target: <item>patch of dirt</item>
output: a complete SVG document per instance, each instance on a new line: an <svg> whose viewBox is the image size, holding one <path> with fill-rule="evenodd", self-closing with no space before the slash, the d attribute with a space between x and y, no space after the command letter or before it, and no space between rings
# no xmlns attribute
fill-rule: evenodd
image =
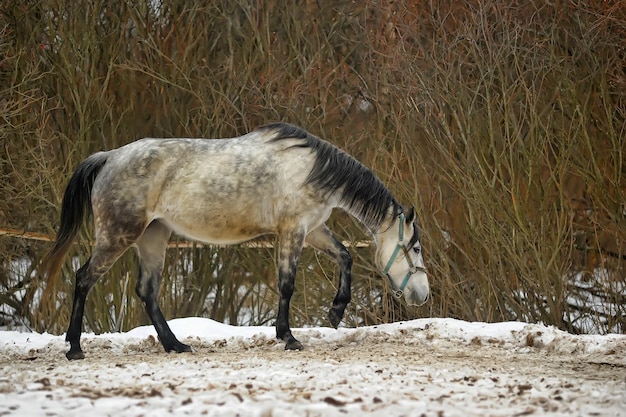
<svg viewBox="0 0 626 417"><path fill-rule="evenodd" d="M283 343L266 336L255 336L252 341L233 339L208 342L194 338L183 340L194 347L195 352L186 354L166 354L154 337L116 348L114 343L101 340L84 340L85 361L68 362L60 346L52 346L17 357L0 358L0 396L19 397L28 392L48 392L48 400L59 404L76 399L100 400L114 398L126 400L145 408L145 412L164 403L197 411L212 407L230 410L266 410L263 415L279 415L278 410L289 410L292 415L342 415L346 412L403 415L414 415L410 410L422 409L425 415L541 415L547 413L558 415L579 415L626 410L626 360L622 355L609 353L601 355L554 351L534 336L524 346L510 347L489 340L443 341L426 337L394 336L384 333L354 333L349 337L330 343L316 337L314 331L298 336L308 348L299 352L285 352ZM132 415L127 407L114 412L120 415ZM53 404L46 407L48 415L55 415ZM12 413L0 405L0 415ZM319 407L326 407L321 414L315 414ZM25 406L15 409L22 412Z"/></svg>

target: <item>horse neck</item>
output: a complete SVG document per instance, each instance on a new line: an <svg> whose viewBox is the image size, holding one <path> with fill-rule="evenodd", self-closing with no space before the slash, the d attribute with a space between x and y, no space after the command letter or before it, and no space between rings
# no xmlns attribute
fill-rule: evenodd
<svg viewBox="0 0 626 417"><path fill-rule="evenodd" d="M363 218L362 214L360 213L358 209L354 209L350 207L344 207L342 208L354 217L367 228L377 242L381 236L382 237L390 232L390 231L396 224L399 208L401 211L401 208L391 203L387 209L386 214L382 220L377 224L368 224L367 220Z"/></svg>
<svg viewBox="0 0 626 417"><path fill-rule="evenodd" d="M377 227L369 229L373 236L375 245L375 263L380 270L384 269L386 264L392 255L392 253L398 242L398 216L397 207L390 206L384 219Z"/></svg>
<svg viewBox="0 0 626 417"><path fill-rule="evenodd" d="M398 213L389 212L377 230L373 231L374 236L380 238L388 238L392 237L395 239L398 233L398 228L397 224L398 220Z"/></svg>

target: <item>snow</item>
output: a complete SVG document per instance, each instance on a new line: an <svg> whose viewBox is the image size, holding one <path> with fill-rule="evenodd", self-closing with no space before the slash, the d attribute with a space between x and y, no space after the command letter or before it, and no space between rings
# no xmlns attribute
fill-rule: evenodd
<svg viewBox="0 0 626 417"><path fill-rule="evenodd" d="M178 338L193 346L195 353L167 354L162 350L152 326L139 327L128 332L98 335L84 334L82 339L86 360L69 362L65 358L66 347L63 336L0 330L0 416L79 415L101 416L178 415L235 416L342 416L346 415L399 416L483 416L542 415L561 416L592 415L626 416L626 335L572 335L548 326L515 322L486 324L449 319L426 319L350 329L310 328L293 330L294 335L305 344L305 351L284 352L284 343L275 340L273 327L236 327L201 318L186 318L169 321Z"/></svg>

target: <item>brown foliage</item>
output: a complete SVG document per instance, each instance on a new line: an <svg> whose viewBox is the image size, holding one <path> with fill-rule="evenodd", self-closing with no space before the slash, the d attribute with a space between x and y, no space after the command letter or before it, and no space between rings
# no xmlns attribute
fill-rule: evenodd
<svg viewBox="0 0 626 417"><path fill-rule="evenodd" d="M354 302L347 312L347 325L367 324L426 315L458 317L469 320L537 320L569 330L624 331L626 210L625 183L626 3L566 0L551 2L398 2L234 1L192 2L176 0L133 2L28 0L0 4L0 190L0 226L54 234L62 192L71 172L84 157L97 150L110 149L145 136L186 136L219 137L241 134L267 122L281 120L297 124L343 148L371 167L403 202L419 210L433 293L431 304L414 312L392 299L371 261L371 249L352 249L355 259ZM273 252L269 249L195 247L170 251L162 291L167 316L203 315L235 323L266 323L272 320L276 302ZM88 256L89 236L71 251L76 260L65 264L66 284L58 291L55 315L33 317L44 282L38 282L36 270L47 245L1 236L0 302L21 311L35 328L62 331L67 320L73 270ZM146 321L132 292L135 257L127 255L95 289L87 308L87 326L94 331L128 328ZM309 250L304 253L294 301L295 325L323 324L336 284L335 265ZM337 234L354 242L363 237L359 226L339 212L330 220Z"/></svg>

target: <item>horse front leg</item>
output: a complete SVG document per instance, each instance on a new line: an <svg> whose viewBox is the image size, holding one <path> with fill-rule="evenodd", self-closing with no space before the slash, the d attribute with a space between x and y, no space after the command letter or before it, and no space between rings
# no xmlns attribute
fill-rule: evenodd
<svg viewBox="0 0 626 417"><path fill-rule="evenodd" d="M159 339L163 347L166 352L175 352L179 353L186 352L192 352L192 348L178 340L168 324L161 310L157 299L161 272L149 269L145 269L145 264L141 263L139 270L139 277L136 288L136 292L143 303L146 311L157 333Z"/></svg>
<svg viewBox="0 0 626 417"><path fill-rule="evenodd" d="M315 248L335 259L339 267L339 286L331 308L328 315L329 321L336 329L344 316L345 309L351 300L351 278L352 258L349 252L341 242L335 237L325 224L323 224L307 234L306 242Z"/></svg>
<svg viewBox="0 0 626 417"><path fill-rule="evenodd" d="M155 219L146 229L140 239L136 242L136 246L140 260L139 275L135 290L144 305L148 315L166 352L191 352L192 348L178 340L169 326L158 303L158 296L160 279L164 265L165 253L171 230L164 224Z"/></svg>
<svg viewBox="0 0 626 417"><path fill-rule="evenodd" d="M292 335L289 322L289 314L290 300L294 290L295 278L300 257L304 241L304 232L300 230L296 230L281 235L279 241L278 268L278 279L280 298L278 312L278 316L276 322L276 337L286 342L285 350L303 350L303 345Z"/></svg>

